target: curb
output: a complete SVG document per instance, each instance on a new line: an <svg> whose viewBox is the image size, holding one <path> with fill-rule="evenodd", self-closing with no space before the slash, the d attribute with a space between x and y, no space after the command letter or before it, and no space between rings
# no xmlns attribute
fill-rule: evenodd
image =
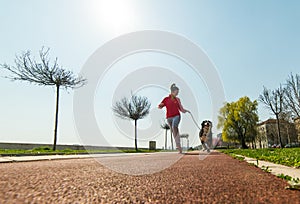
<svg viewBox="0 0 300 204"><path fill-rule="evenodd" d="M151 154L155 154L153 153L103 153L99 154L95 153L93 154L81 154L73 155L75 154L69 155L44 155L32 156L34 155L28 156L23 156L25 155L19 156L14 156L4 157L0 157L0 164L3 163L25 162L44 161L59 160L78 159L85 159L94 158L105 157L124 156L133 156Z"/></svg>
<svg viewBox="0 0 300 204"><path fill-rule="evenodd" d="M39 156L18 156L4 157L0 157L0 164L2 163L6 163L23 162L40 161L60 160L74 159L78 159L93 158L89 155L52 155L41 155Z"/></svg>
<svg viewBox="0 0 300 204"><path fill-rule="evenodd" d="M300 169L279 164L276 164L268 161L258 160L254 158L252 158L246 157L242 155L238 155L234 154L239 157L243 157L245 162L252 164L253 164L261 168L267 167L271 170L270 173L276 176L280 174L282 174L290 176L293 178L300 178Z"/></svg>

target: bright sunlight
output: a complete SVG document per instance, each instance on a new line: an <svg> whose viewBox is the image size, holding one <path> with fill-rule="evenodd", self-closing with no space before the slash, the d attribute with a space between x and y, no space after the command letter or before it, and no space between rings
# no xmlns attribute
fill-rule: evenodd
<svg viewBox="0 0 300 204"><path fill-rule="evenodd" d="M92 18L99 22L101 27L105 29L104 30L112 32L114 34L119 34L125 32L132 31L132 29L134 29L137 19L135 16L135 10L133 6L129 1L115 0L104 0L98 1L96 0L91 3Z"/></svg>

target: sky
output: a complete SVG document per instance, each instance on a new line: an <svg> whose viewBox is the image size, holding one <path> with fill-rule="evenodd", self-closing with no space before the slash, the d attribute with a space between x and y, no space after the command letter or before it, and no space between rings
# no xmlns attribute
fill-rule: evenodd
<svg viewBox="0 0 300 204"><path fill-rule="evenodd" d="M192 0L111 0L107 1L87 0L0 0L0 63L13 64L15 55L30 49L34 55L44 46L51 48L50 53L51 57L58 57L59 62L63 67L79 74L84 65L95 51L109 41L127 33L145 30L154 30L167 31L184 37L199 46L215 66L223 85L226 101L234 101L244 96L248 96L253 100L257 99L264 86L274 89L284 82L290 73L299 73L300 63L300 22L300 2L295 0ZM127 75L142 67L153 66L169 67L173 73L177 73L188 83L191 90L195 95L198 107L196 120L210 119L212 115L212 102L209 97L211 90L207 90L205 81L195 78L188 65L173 57L159 53L146 52L133 55L123 59L110 68L104 80L100 83L94 98L95 114L99 127L109 143L115 146L133 146L132 138L133 130L132 123L118 120L111 112L112 102L111 98L117 86ZM23 82L12 82L4 78L8 73L0 69L0 87L1 92L0 109L0 142L52 143L53 137L55 98L55 90L51 87L41 87ZM158 148L164 145L163 138L164 132L160 130L158 120L163 121L164 111L157 112L156 106L168 93L169 83L159 89L147 88L132 91L150 98L152 105L152 112L149 117L140 121L140 138L139 145L146 147L149 140L156 140ZM58 144L78 144L85 143L85 135L79 135L74 121L73 102L74 90L61 91ZM181 133L190 133L191 145L198 145L197 130L188 115L182 114ZM184 97L188 90L181 89L180 96L184 106L188 109L193 102L189 97ZM258 111L261 122L272 116L260 103ZM156 124L159 130L151 135L143 136L143 129ZM121 124L129 128L124 132L115 124ZM214 127L214 133L221 132ZM218 121L213 121L215 127ZM156 114L155 120L151 115ZM92 144L102 145L96 142Z"/></svg>

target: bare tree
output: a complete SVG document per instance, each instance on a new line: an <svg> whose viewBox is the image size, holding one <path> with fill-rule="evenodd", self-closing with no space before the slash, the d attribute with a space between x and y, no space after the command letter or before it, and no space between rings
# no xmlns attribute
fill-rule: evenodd
<svg viewBox="0 0 300 204"><path fill-rule="evenodd" d="M279 88L272 91L264 87L263 93L259 96L259 100L263 103L264 103L267 108L272 111L273 114L275 115L277 123L278 136L281 147L283 147L280 128L280 115L283 111L284 99L285 91L282 87L281 84Z"/></svg>
<svg viewBox="0 0 300 204"><path fill-rule="evenodd" d="M54 86L56 89L56 108L55 115L54 136L53 151L57 150L56 149L57 137L58 123L59 101L61 88L70 89L78 88L82 86L86 83L86 79L74 75L73 72L66 70L58 64L58 60L56 57L52 64L49 57L49 49L42 48L39 52L39 61L37 61L32 56L30 51L23 52L21 55L16 55L15 60L15 65L1 64L0 67L10 72L11 75L5 77L14 81L25 81L41 86Z"/></svg>
<svg viewBox="0 0 300 204"><path fill-rule="evenodd" d="M113 106L113 110L116 115L121 118L124 119L134 120L135 126L135 150L138 151L137 144L137 121L146 117L149 113L149 112L151 105L147 97L132 95L130 99L124 97Z"/></svg>
<svg viewBox="0 0 300 204"><path fill-rule="evenodd" d="M285 104L294 117L300 117L300 75L296 74L295 76L292 74L290 74L290 75L286 82L285 102Z"/></svg>
<svg viewBox="0 0 300 204"><path fill-rule="evenodd" d="M161 128L165 130L165 151L167 148L167 132L170 128L170 127L167 123L163 123L162 125L161 123Z"/></svg>

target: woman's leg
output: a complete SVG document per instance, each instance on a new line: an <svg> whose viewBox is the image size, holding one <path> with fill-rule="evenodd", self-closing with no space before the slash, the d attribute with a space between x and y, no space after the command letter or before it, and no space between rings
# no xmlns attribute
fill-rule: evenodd
<svg viewBox="0 0 300 204"><path fill-rule="evenodd" d="M182 147L181 149L180 139L179 128L178 128L180 120L180 114L179 116L175 116L173 120L173 133L176 144L176 146L178 149L181 154L182 152Z"/></svg>
<svg viewBox="0 0 300 204"><path fill-rule="evenodd" d="M180 153L182 152L181 144L180 143L180 139L178 126L180 121L180 116L174 116L176 117L168 118L167 121L170 127L173 134L173 136L175 140L176 146Z"/></svg>

